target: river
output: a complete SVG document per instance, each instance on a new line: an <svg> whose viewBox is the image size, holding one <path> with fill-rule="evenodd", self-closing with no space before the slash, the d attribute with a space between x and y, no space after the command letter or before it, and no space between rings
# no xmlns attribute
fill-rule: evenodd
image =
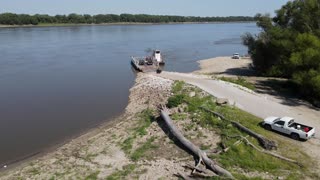
<svg viewBox="0 0 320 180"><path fill-rule="evenodd" d="M167 63L165 69L170 71L189 72L197 69L198 65L195 61L218 56L229 56L236 52L243 54L247 54L247 48L241 44L240 36L247 32L256 33L260 31L254 23L218 23L214 24L173 24L151 25L118 25L96 26L48 27L0 28L0 165L6 164L43 150L87 130L120 114L126 106L128 101L129 88L133 86L135 75L130 66L130 56L139 56L148 55L152 49L160 49Z"/></svg>

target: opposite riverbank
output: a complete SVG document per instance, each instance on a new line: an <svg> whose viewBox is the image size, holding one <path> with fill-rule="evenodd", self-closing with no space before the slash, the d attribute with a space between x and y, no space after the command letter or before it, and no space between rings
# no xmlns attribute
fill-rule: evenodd
<svg viewBox="0 0 320 180"><path fill-rule="evenodd" d="M154 74L138 74L135 84L130 90L129 103L124 113L114 120L112 124L102 126L70 141L56 150L36 159L26 162L12 169L7 170L0 174L1 179L68 179L72 178L89 179L178 179L175 175L180 173L189 174L189 170L185 166L194 164L194 159L174 142L168 135L166 129L159 119L158 106L167 103L169 98L183 97L188 102L199 106L204 105L223 113L230 118L236 118L240 122L269 138L276 140L279 144L279 148L276 152L299 161L306 166L302 170L297 166L260 153L255 151L244 143L236 146L231 145L238 139L227 138L220 129L224 129L231 135L241 133L215 117L198 110L197 106L189 105L182 103L170 109L171 116L177 126L187 138L207 152L210 156L234 174L238 179L242 179L259 177L265 179L308 177L320 177L312 171L312 166L318 167L312 156L304 154L305 145L274 133L266 131L257 125L260 119L231 106L216 106L214 102L215 98L206 92L192 85L167 79ZM235 60L225 57L226 62L220 58L210 60L214 65L199 75L179 73L184 76L199 77L203 79L211 79L212 73L209 69L220 75L227 75L228 69L244 68L247 61ZM212 152L224 146L231 147L228 153L216 155ZM222 83L225 89L236 89L227 83ZM252 143L259 145L254 139L248 138ZM239 65L234 65L235 61ZM225 65L226 63L232 66Z"/></svg>
<svg viewBox="0 0 320 180"><path fill-rule="evenodd" d="M91 24L82 24L64 23L57 23L49 24L45 23L36 25L1 25L0 23L0 28L16 28L35 27L67 27L72 26L70 27L85 26L103 26L122 25L170 25L189 24L217 24L236 23L250 23L250 22L254 23L256 21L237 21L233 22L178 22L160 23L140 23L128 22L110 23Z"/></svg>

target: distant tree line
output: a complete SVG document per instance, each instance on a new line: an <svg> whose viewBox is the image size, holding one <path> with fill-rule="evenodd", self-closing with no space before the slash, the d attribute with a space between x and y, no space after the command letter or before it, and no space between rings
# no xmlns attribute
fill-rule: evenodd
<svg viewBox="0 0 320 180"><path fill-rule="evenodd" d="M263 75L289 78L293 82L297 85L299 91L317 105L320 105L320 0L294 0L286 3L280 10L276 11L276 16L272 18L268 15L256 15L257 24L263 31L258 35L246 34L243 38L244 44L248 46L249 52L252 57L254 66L257 71Z"/></svg>
<svg viewBox="0 0 320 180"><path fill-rule="evenodd" d="M45 14L38 14L34 15L22 14L6 13L2 13L0 16L0 24L7 25L28 25L49 24L59 24L63 23L82 24L90 24L113 23L127 22L130 23L160 23L183 22L229 22L250 21L254 21L254 17L242 16L216 17L205 17L183 16L178 16L158 15L136 14L122 14L118 15L114 14L103 14L93 15L86 14L82 15L73 13L68 15L58 15L52 16Z"/></svg>

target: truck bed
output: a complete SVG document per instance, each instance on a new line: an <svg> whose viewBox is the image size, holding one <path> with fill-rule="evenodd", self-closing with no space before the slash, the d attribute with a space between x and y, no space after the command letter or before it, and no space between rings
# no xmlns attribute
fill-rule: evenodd
<svg viewBox="0 0 320 180"><path fill-rule="evenodd" d="M312 127L297 123L293 122L295 123L290 124L288 127L303 131L304 132L308 132L313 129Z"/></svg>

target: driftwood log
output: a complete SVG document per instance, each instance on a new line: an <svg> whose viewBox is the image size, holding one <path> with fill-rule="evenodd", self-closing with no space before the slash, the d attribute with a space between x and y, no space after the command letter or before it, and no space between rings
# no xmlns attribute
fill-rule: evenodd
<svg viewBox="0 0 320 180"><path fill-rule="evenodd" d="M277 146L275 142L266 138L263 136L257 133L256 133L249 129L245 127L239 123L238 122L226 119L222 114L212 111L204 107L199 107L202 109L210 113L211 113L220 118L223 120L229 121L230 122L236 127L240 130L247 133L248 134L253 137L257 139L263 148L267 149L268 150L277 149Z"/></svg>
<svg viewBox="0 0 320 180"><path fill-rule="evenodd" d="M200 149L200 148L195 145L183 136L182 134L176 127L173 123L169 115L168 110L164 107L163 107L160 114L161 114L162 119L164 120L167 126L174 137L184 146L191 152L192 152L194 156L198 157L200 163L201 159L206 166L208 168L218 175L223 176L230 178L234 178L230 172L224 169L218 165L213 161L209 158L207 157L206 153L201 150Z"/></svg>

